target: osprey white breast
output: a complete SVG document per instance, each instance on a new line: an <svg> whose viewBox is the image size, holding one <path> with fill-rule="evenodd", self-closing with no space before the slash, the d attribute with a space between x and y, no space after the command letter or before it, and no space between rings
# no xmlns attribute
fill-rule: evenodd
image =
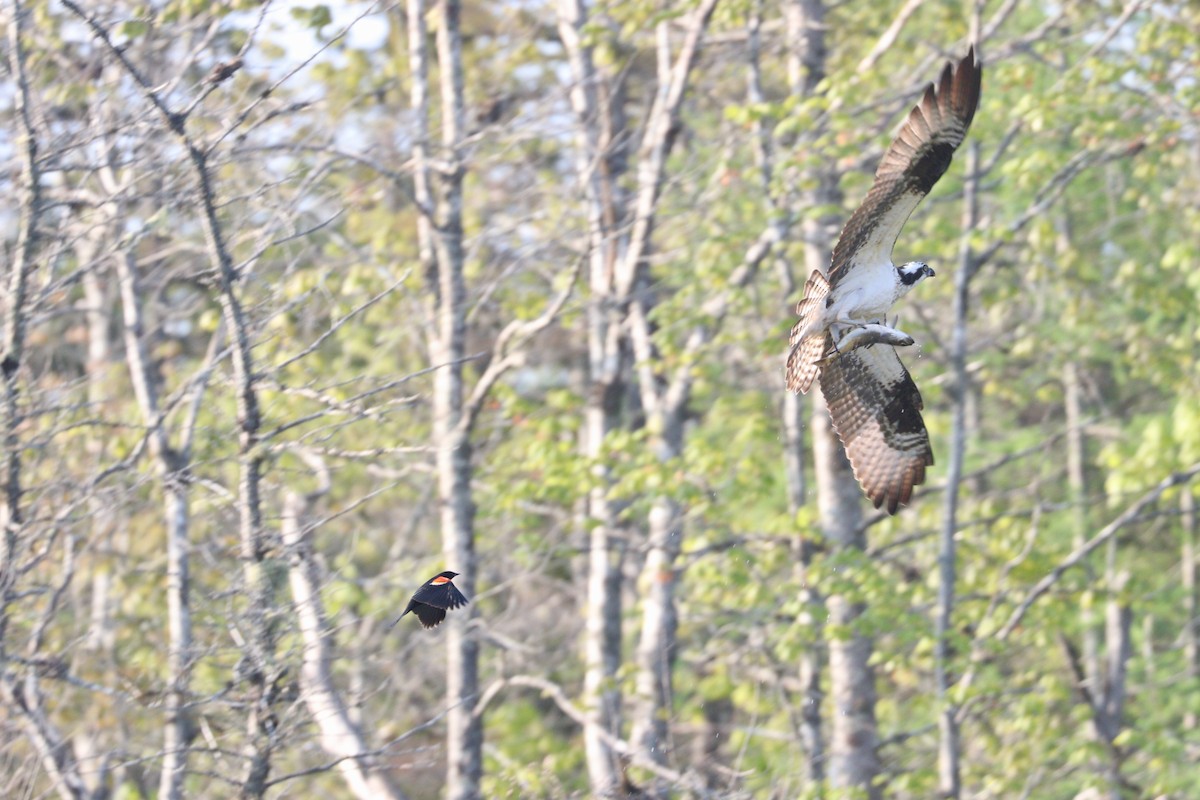
<svg viewBox="0 0 1200 800"><path fill-rule="evenodd" d="M895 303L926 277L934 277L934 270L922 262L909 262L896 267L889 260L886 264L873 268L861 268L848 272L844 280L831 292L825 316L828 324L841 322L853 325L880 322Z"/></svg>

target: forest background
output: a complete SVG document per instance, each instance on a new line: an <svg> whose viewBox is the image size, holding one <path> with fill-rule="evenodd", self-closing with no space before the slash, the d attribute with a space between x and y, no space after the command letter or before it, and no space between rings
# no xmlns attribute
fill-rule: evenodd
<svg viewBox="0 0 1200 800"><path fill-rule="evenodd" d="M4 189L0 441L0 790L17 798L331 797L1184 798L1200 796L1200 639L1197 627L1195 476L1200 472L1200 9L1192 2L970 0L574 0L480 3L5 0L0 185ZM830 248L899 122L930 79L973 40L984 64L983 102L957 160L901 236L896 258L927 260L939 275L904 300L902 324L920 343L902 354L922 391L937 464L909 507L889 518L864 503L816 398L784 392L781 356L806 271L827 266ZM389 625L418 584L447 567L473 603L435 630Z"/></svg>

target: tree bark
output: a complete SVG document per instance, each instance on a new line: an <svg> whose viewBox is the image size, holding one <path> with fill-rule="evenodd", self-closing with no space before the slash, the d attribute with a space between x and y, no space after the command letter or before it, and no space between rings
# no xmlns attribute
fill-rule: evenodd
<svg viewBox="0 0 1200 800"><path fill-rule="evenodd" d="M327 754L338 760L337 767L353 794L361 800L405 800L405 795L374 762L361 730L352 720L348 709L334 682L331 665L333 658L331 643L334 633L327 619L320 592L321 580L304 524L313 497L287 491L284 497L281 536L289 557L289 580L304 645L300 678L304 701L320 733L320 743Z"/></svg>
<svg viewBox="0 0 1200 800"><path fill-rule="evenodd" d="M477 571L474 535L474 507L471 490L472 462L469 428L464 422L464 385L463 372L467 306L462 222L464 165L461 152L464 123L464 99L459 0L440 0L436 45L439 65L441 108L441 166L437 173L437 222L432 238L437 280L431 286L435 299L434 320L429 339L430 360L434 367L433 424L444 558L447 567L461 573L456 585L469 597L474 597ZM446 697L447 701L447 767L446 796L451 800L473 800L480 797L483 731L481 718L473 713L478 691L479 640L475 634L475 604L447 619Z"/></svg>
<svg viewBox="0 0 1200 800"><path fill-rule="evenodd" d="M593 47L585 42L585 28L589 24L586 0L558 0L558 28L571 70L570 98L575 117L575 169L583 191L588 224L589 266L589 299L587 304L588 382L583 445L584 454L593 464L594 485L588 496L589 531L587 585L585 613L583 702L587 723L584 727L585 752L590 785L594 796L608 796L620 785L622 774L620 759L609 743L620 734L621 696L617 677L621 662L621 591L625 541L618 535L618 510L608 495L609 471L602 458L605 437L618 427L629 361L628 347L620 329L620 309L613 278L618 254L618 227L625 216L624 203L614 175L624 162L613 163L611 148L616 133L612 104L603 109L599 97L601 77L593 62Z"/></svg>
<svg viewBox="0 0 1200 800"><path fill-rule="evenodd" d="M810 645L800 656L797 670L802 690L800 736L806 759L806 777L812 785L819 786L826 780L826 751L822 719L824 695L821 685L826 652L824 648L823 629L827 611L822 597L808 577L814 550L812 532L799 530L794 541L795 572L805 610L800 621L810 629ZM807 408L801 396L785 389L782 416L785 445L785 464L789 512L794 518L807 502L808 484L806 465L808 450L804 428ZM809 42L804 29L806 17L804 6L795 0L784 5L787 49L787 67L789 91L795 96L803 97L815 90L823 65L815 65L813 70L806 70L805 61L819 55L813 50L824 45L819 42ZM797 286L792 267L781 252L780 267L784 296L790 300L787 310L789 314L794 312ZM821 254L805 250L806 275L813 268L821 269ZM801 227L806 235L816 232L813 223Z"/></svg>
<svg viewBox="0 0 1200 800"><path fill-rule="evenodd" d="M87 402L92 414L102 414L112 390L109 372L114 368L111 338L109 334L111 298L99 269L85 266L95 264L104 238L110 233L100 227L87 231L79 231L75 250L79 265L85 265L81 279L87 311ZM97 566L91 577L91 613L85 648L106 655L111 660L116 634L111 620L110 591L112 582L110 568L106 564ZM92 529L98 541L106 541L109 549L114 549L113 536L115 509L101 497L92 497L89 502ZM97 439L88 442L89 454L98 460L108 446L105 441Z"/></svg>
<svg viewBox="0 0 1200 800"><path fill-rule="evenodd" d="M0 348L0 435L3 444L0 507L0 693L11 715L17 719L55 790L65 800L88 798L88 792L71 743L63 738L45 714L38 675L32 668L19 677L11 667L8 637L9 610L13 601L25 522L22 507L22 412L20 400L20 373L29 318L29 285L40 243L43 207L37 132L33 123L23 38L28 11L18 0L9 3L8 46L9 71L14 84L13 103L17 122L13 145L21 170L16 242L8 263L7 287L4 296L4 323Z"/></svg>
<svg viewBox="0 0 1200 800"><path fill-rule="evenodd" d="M876 693L873 669L870 664L873 645L870 638L855 629L863 607L838 594L827 597L828 625L840 634L829 638L830 695L833 702L828 777L833 788L856 788L872 800L882 797L876 781L880 768L877 752L878 736L875 714ZM820 530L833 551L862 550L865 545L862 523L861 493L839 440L832 428L823 396L817 391L812 401L812 435ZM789 48L794 55L789 61L790 79L809 96L826 76L826 10L823 0L793 0L784 9L788 16ZM832 252L830 232L824 220L806 219L803 225L806 271L827 269ZM804 194L803 203L810 207L836 206L842 202L836 175L826 170L812 176L815 187Z"/></svg>
<svg viewBox="0 0 1200 800"><path fill-rule="evenodd" d="M39 242L42 210L42 190L38 154L38 140L32 121L25 65L25 51L22 39L27 10L15 0L10 8L12 18L8 27L10 72L15 80L14 105L21 133L18 138L22 193L18 200L19 215L16 244L7 276L3 334L0 356L0 434L3 438L3 504L0 511L0 665L6 662L9 601L15 584L20 534L23 525L21 469L19 377L28 320L27 291Z"/></svg>
<svg viewBox="0 0 1200 800"><path fill-rule="evenodd" d="M970 392L970 377L967 370L970 283L977 266L969 238L978 221L977 180L979 153L978 143L972 143L967 153L967 175L964 185L962 224L958 267L955 277L954 326L951 347L951 362L954 379L954 401L939 554L939 585L935 637L935 679L939 713L938 723L939 733L938 766L940 797L958 799L961 795L960 741L956 706L949 694L954 682L951 667L954 651L951 641L955 600L957 515L967 434L966 418Z"/></svg>
<svg viewBox="0 0 1200 800"><path fill-rule="evenodd" d="M135 255L127 247L116 258L124 322L125 351L134 392L145 423L163 494L167 552L167 608L168 630L166 717L164 728L163 759L159 796L173 800L182 797L188 759L190 721L187 706L192 656L192 636L189 569L189 505L187 472L189 468L187 456L172 447L159 408L158 390L145 347L141 292Z"/></svg>
<svg viewBox="0 0 1200 800"><path fill-rule="evenodd" d="M1123 727L1123 717L1127 693L1128 663L1132 655L1132 610L1125 592L1130 576L1126 571L1118 571L1111 560L1106 582L1109 589L1105 619L1106 673L1103 702L1103 732L1108 750L1107 775L1110 800L1122 800L1124 784L1121 772L1124 755L1115 742Z"/></svg>
<svg viewBox="0 0 1200 800"><path fill-rule="evenodd" d="M668 157L672 147L680 109L699 47L717 0L703 0L688 21L686 35L677 55L671 54L669 22L661 22L656 30L659 43L659 93L648 118L638 159L634 225L618 277L618 285L630 301L629 331L641 375L639 385L643 407L647 410L656 459L666 464L680 457L683 447L683 418L690 396L692 378L690 369L681 369L668 380L654 371L656 359L649 320L650 301L643 285L649 278L645 260L652 249L652 235ZM681 507L673 498L662 496L653 500L648 522L648 551L641 580L643 616L637 656L636 701L631 738L648 759L665 765L670 747L670 715L678 617L675 599L679 577L676 566L682 543ZM687 364L711 335L710 326L697 326L689 338L683 360ZM725 310L714 309L718 326Z"/></svg>
<svg viewBox="0 0 1200 800"><path fill-rule="evenodd" d="M871 638L855 630L865 607L835 593L827 598L828 627L838 633L828 639L831 699L833 703L828 774L831 785L836 788L857 788L873 800L883 797L874 780L881 770L877 753L878 735L875 714L876 693L874 673L870 663L873 646ZM819 393L813 397L813 428L819 516L823 535L835 550L862 550L866 544L862 531L861 494L843 450L831 426L823 397Z"/></svg>
<svg viewBox="0 0 1200 800"><path fill-rule="evenodd" d="M250 667L249 674L257 696L251 704L247 721L246 766L239 793L244 797L259 798L265 793L271 766L274 733L270 706L274 700L276 678L273 603L274 589L266 563L272 546L262 520L261 480L265 456L261 443L262 418L257 395L250 328L237 288L239 275L231 257L217 211L218 205L209 165L210 154L187 133L187 115L172 108L158 90L113 41L107 29L72 0L63 0L63 5L86 25L128 76L186 154L196 183L196 206L205 241L206 256L217 283L217 297L225 328L230 338L238 428L238 496L239 534L244 580L250 596L246 618L250 636L244 638Z"/></svg>
<svg viewBox="0 0 1200 800"><path fill-rule="evenodd" d="M673 698L672 681L678 620L675 596L678 579L675 563L680 551L682 537L680 511L677 503L665 496L654 500L649 516L649 551L644 565L641 592L643 609L642 626L637 653L636 706L631 740L648 758L666 765L671 746L669 717Z"/></svg>
<svg viewBox="0 0 1200 800"><path fill-rule="evenodd" d="M1185 623L1182 632L1183 649L1185 661L1185 675L1192 687L1200 678L1200 599L1197 595L1197 558L1196 549L1197 519L1195 497L1190 487L1183 487L1180 497L1182 539L1181 578L1184 595ZM1183 725L1188 731L1197 727L1197 714L1190 709L1184 713Z"/></svg>
<svg viewBox="0 0 1200 800"><path fill-rule="evenodd" d="M1078 363L1069 360L1063 367L1064 400L1067 431L1067 474L1073 511L1073 547L1080 547L1089 534L1088 506L1089 502L1086 475L1086 434L1084 429L1081 382ZM1090 687L1099 687L1100 673L1100 636L1093 608L1093 600L1084 600L1080 610L1083 665ZM1085 566L1086 575L1085 586L1092 587L1097 579L1095 570L1089 561Z"/></svg>

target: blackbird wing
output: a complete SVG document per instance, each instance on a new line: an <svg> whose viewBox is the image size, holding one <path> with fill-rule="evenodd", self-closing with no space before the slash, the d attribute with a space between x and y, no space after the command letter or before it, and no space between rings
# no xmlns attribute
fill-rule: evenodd
<svg viewBox="0 0 1200 800"><path fill-rule="evenodd" d="M455 609L466 605L469 601L457 588L451 581L439 585L428 583L419 588L413 597L413 602L423 604L445 610Z"/></svg>
<svg viewBox="0 0 1200 800"><path fill-rule="evenodd" d="M446 613L445 609L422 603L414 602L409 605L412 605L411 609L415 614L424 628L429 629L435 627L445 619Z"/></svg>

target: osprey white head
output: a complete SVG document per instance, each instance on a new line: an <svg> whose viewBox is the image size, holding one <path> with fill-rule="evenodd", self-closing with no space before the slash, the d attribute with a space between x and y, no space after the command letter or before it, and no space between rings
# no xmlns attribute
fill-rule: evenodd
<svg viewBox="0 0 1200 800"><path fill-rule="evenodd" d="M906 287L910 288L925 278L935 276L935 271L924 262L915 261L908 262L897 267L901 283Z"/></svg>

